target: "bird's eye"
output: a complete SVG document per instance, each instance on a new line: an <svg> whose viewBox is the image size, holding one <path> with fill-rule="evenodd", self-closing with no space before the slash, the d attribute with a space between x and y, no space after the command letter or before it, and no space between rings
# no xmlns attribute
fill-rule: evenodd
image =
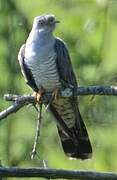
<svg viewBox="0 0 117 180"><path fill-rule="evenodd" d="M48 20L51 22L53 22L53 19Z"/></svg>
<svg viewBox="0 0 117 180"><path fill-rule="evenodd" d="M53 19L49 19L49 24L53 24L54 20Z"/></svg>
<svg viewBox="0 0 117 180"><path fill-rule="evenodd" d="M45 23L42 21L40 21L39 24L42 25Z"/></svg>

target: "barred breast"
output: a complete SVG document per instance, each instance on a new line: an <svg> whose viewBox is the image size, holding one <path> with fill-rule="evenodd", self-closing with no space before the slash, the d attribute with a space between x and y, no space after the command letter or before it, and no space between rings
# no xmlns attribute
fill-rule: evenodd
<svg viewBox="0 0 117 180"><path fill-rule="evenodd" d="M26 58L25 61L27 65L30 69L34 78L35 81L38 88L42 87L41 86L48 91L52 91L55 87L59 87L61 86L59 76L56 65L56 54L54 50L54 48L52 48L48 51L47 47L46 46L47 51L43 53L44 50L42 49L40 54L39 51L36 51L36 49L33 49L32 52L30 48L30 57ZM29 48L28 51L29 53Z"/></svg>

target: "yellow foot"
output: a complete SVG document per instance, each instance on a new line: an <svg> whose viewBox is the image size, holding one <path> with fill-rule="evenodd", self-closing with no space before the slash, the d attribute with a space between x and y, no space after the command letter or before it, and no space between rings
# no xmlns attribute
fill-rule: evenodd
<svg viewBox="0 0 117 180"><path fill-rule="evenodd" d="M59 88L57 87L55 88L54 89L52 93L52 96L55 101L59 95Z"/></svg>
<svg viewBox="0 0 117 180"><path fill-rule="evenodd" d="M45 92L44 88L41 87L38 91L39 92L34 92L33 95L33 97L34 95L38 104L41 102L41 98L44 92Z"/></svg>

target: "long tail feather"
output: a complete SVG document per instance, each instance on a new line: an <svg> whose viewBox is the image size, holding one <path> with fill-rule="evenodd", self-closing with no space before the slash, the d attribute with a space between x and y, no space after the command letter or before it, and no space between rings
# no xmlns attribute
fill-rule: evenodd
<svg viewBox="0 0 117 180"><path fill-rule="evenodd" d="M86 127L83 121L79 111L77 111L77 119L72 127L70 128L65 124L64 120L61 115L52 104L50 107L51 114L52 113L55 118L57 122L58 131L61 141L63 149L66 155L73 158L86 159L91 158L92 154L92 149L88 134L86 128Z"/></svg>

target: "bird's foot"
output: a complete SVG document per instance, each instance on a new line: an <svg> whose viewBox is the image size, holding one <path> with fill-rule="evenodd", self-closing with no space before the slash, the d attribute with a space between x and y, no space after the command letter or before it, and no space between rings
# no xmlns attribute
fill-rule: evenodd
<svg viewBox="0 0 117 180"><path fill-rule="evenodd" d="M53 100L56 100L58 98L59 94L59 88L57 87L56 86L53 90L52 94Z"/></svg>
<svg viewBox="0 0 117 180"><path fill-rule="evenodd" d="M57 87L55 87L52 92L52 94L47 105L45 109L46 112L49 107L51 103L52 105L52 102L58 98L59 94L59 88Z"/></svg>
<svg viewBox="0 0 117 180"><path fill-rule="evenodd" d="M45 91L43 87L42 87L37 91L39 92L34 92L33 95L36 99L36 101L39 105L41 102L41 98Z"/></svg>

